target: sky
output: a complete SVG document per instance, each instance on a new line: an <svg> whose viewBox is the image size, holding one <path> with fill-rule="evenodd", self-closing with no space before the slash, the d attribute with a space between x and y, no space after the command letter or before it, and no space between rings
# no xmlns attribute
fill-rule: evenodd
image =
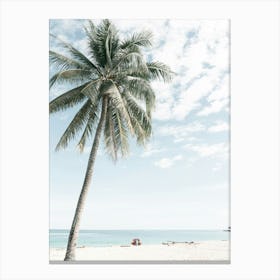
<svg viewBox="0 0 280 280"><path fill-rule="evenodd" d="M121 39L136 31L149 30L153 33L153 46L143 52L148 60L160 61L170 66L176 75L170 84L157 81L151 82L156 95L156 108L153 114L153 134L146 147L138 147L132 138L130 142L130 154L128 158L119 160L115 165L106 154L103 143L101 143L95 165L93 179L82 218L81 229L223 229L229 227L229 195L230 191L229 172L229 130L230 105L229 83L230 75L229 52L229 20L111 20L117 26ZM56 113L50 116L50 229L69 229L71 225L77 201L83 181L91 144L89 141L82 155L76 148L78 137L64 150L55 153L55 146L77 110L79 106L67 111ZM88 53L83 26L87 24L85 20L68 20L50 20L50 33L54 34L73 45L84 53ZM50 90L50 101L68 89L68 88L60 84ZM63 50L50 38L50 49L63 53ZM50 76L54 73L54 69L50 67ZM92 19L95 24L101 21Z"/></svg>

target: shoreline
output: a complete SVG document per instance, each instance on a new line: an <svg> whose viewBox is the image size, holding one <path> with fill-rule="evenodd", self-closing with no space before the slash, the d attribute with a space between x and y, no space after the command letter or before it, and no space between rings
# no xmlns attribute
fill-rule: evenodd
<svg viewBox="0 0 280 280"><path fill-rule="evenodd" d="M91 247L87 246L83 247L77 247L76 252L76 260L79 261L229 261L230 259L230 246L229 248L230 241L222 240L208 241L184 242L178 242L168 244L146 245L135 246L123 244L124 245L114 245L106 247ZM50 261L63 261L66 249L64 248L50 248Z"/></svg>

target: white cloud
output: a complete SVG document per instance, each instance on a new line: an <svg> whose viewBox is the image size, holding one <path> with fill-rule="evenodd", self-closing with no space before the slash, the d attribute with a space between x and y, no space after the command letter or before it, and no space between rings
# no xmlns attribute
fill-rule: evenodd
<svg viewBox="0 0 280 280"><path fill-rule="evenodd" d="M213 92L209 95L207 99L209 102L217 100L226 99L230 98L229 97L229 74L227 73L225 73L223 78L219 86L217 86Z"/></svg>
<svg viewBox="0 0 280 280"><path fill-rule="evenodd" d="M147 144L143 153L141 156L142 157L148 157L154 154L160 153L166 150L162 148L160 148L157 146L153 144L149 144L151 143Z"/></svg>
<svg viewBox="0 0 280 280"><path fill-rule="evenodd" d="M208 103L209 104L196 114L199 116L207 116L210 114L217 113L221 111L222 110L226 110L228 109L229 99L229 74L225 74L225 75L221 81L221 82L211 93L207 99Z"/></svg>
<svg viewBox="0 0 280 280"><path fill-rule="evenodd" d="M220 112L223 109L227 106L229 101L225 99L221 100L216 100L210 103L210 105L206 107L197 114L199 116L207 116L211 114Z"/></svg>
<svg viewBox="0 0 280 280"><path fill-rule="evenodd" d="M164 101L162 102L158 102L157 100L156 109L156 110L153 116L155 119L165 121L163 120L168 120L172 118L172 112L169 103Z"/></svg>
<svg viewBox="0 0 280 280"><path fill-rule="evenodd" d="M176 161L179 161L183 159L184 158L180 155L175 156L170 158L162 158L161 160L154 162L154 165L158 167L163 168L163 169L168 168L174 165Z"/></svg>
<svg viewBox="0 0 280 280"><path fill-rule="evenodd" d="M183 125L171 125L161 126L158 130L158 134L162 136L173 136L174 138L174 142L181 142L186 139L186 138L190 140L190 139L194 140L196 138L190 135L193 133L200 132L206 130L205 126L201 123L196 121L189 124Z"/></svg>
<svg viewBox="0 0 280 280"><path fill-rule="evenodd" d="M205 76L201 78L192 83L192 84L188 89L181 92L180 96L176 102L176 103L173 108L172 116L177 120L182 120L192 111L200 107L200 99L208 94L213 86L212 84L211 86L211 81L208 76Z"/></svg>
<svg viewBox="0 0 280 280"><path fill-rule="evenodd" d="M216 89L224 80L222 73L228 70L229 65L228 40L228 21L201 21L195 22L189 21L171 20L169 29L162 34L165 42L162 48L160 48L152 51L155 58L168 64L177 74L171 85L164 85L164 90L158 87L154 87L158 99L156 111L154 117L160 120L170 120L168 119L183 120L193 111L199 109L202 105L202 101ZM217 112L226 105L226 101L221 101L215 102L210 99L206 99L206 106L211 106L211 110L208 109L209 113L213 110ZM188 40L186 35L190 30L194 30L195 40ZM175 84L179 85L177 91L171 86ZM177 96L171 100L170 96ZM205 67L205 65L211 65L211 67ZM186 69L186 71L182 73L182 69ZM226 92L228 95L228 88Z"/></svg>
<svg viewBox="0 0 280 280"><path fill-rule="evenodd" d="M214 125L208 128L208 131L211 132L217 132L228 131L229 129L229 124L227 122L223 121L217 121Z"/></svg>
<svg viewBox="0 0 280 280"><path fill-rule="evenodd" d="M229 153L229 149L228 144L224 143L219 143L217 144L188 144L184 146L185 149L190 150L195 152L201 157L214 157L218 158L225 159L228 157Z"/></svg>

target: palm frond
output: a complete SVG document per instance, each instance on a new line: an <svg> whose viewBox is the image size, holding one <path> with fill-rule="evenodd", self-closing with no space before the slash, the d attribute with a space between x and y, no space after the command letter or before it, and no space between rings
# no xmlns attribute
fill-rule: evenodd
<svg viewBox="0 0 280 280"><path fill-rule="evenodd" d="M101 79L96 79L88 83L88 85L84 87L81 91L84 94L91 99L92 103L95 104L97 100L100 96L100 93L98 89L99 88L100 80Z"/></svg>
<svg viewBox="0 0 280 280"><path fill-rule="evenodd" d="M112 45L112 41L110 31L111 24L108 29L108 33L105 41L105 46L106 60L109 67L111 68L112 64L112 59L111 55L112 57L111 51Z"/></svg>
<svg viewBox="0 0 280 280"><path fill-rule="evenodd" d="M84 26L84 29L86 34L89 39L94 40L95 28L95 26L91 20L86 21L88 22L88 27L86 26Z"/></svg>
<svg viewBox="0 0 280 280"><path fill-rule="evenodd" d="M99 107L99 102L95 102L97 103L93 105L89 114L88 120L82 135L77 145L81 153L83 152L86 142L89 138L93 135L96 124L97 124L99 111L100 105Z"/></svg>
<svg viewBox="0 0 280 280"><path fill-rule="evenodd" d="M111 86L107 91L106 93L109 95L109 99L111 104L118 109L122 117L126 122L127 126L128 127L131 134L133 135L134 133L134 129L129 116L126 108L121 95L119 89L116 84L112 81L111 82Z"/></svg>
<svg viewBox="0 0 280 280"><path fill-rule="evenodd" d="M141 107L128 92L125 92L123 96L124 96L125 104L133 126L135 131L135 134L137 138L137 142L140 144L145 144L146 140L151 136L152 130L151 121L149 117L146 113Z"/></svg>
<svg viewBox="0 0 280 280"><path fill-rule="evenodd" d="M145 101L147 114L150 118L151 114L151 111L154 109L155 105L155 94L152 88L149 83L149 82L144 79L140 78L132 78L128 77L127 79L123 80L125 88L129 91L132 96L139 100Z"/></svg>
<svg viewBox="0 0 280 280"><path fill-rule="evenodd" d="M90 70L90 67L71 58L69 58L63 55L53 51L49 51L49 53L50 63L61 70L77 69L85 69Z"/></svg>
<svg viewBox="0 0 280 280"><path fill-rule="evenodd" d="M126 157L129 153L128 131L128 129L125 122L121 115L121 114L117 108L114 111L114 116L113 118L115 133L116 142L118 147L118 150L120 150L122 157Z"/></svg>
<svg viewBox="0 0 280 280"><path fill-rule="evenodd" d="M65 110L72 107L77 104L78 104L84 100L85 100L86 97L81 91L84 87L88 85L88 83L85 83L85 84L70 90L62 94L50 102L49 107L50 113L54 113L56 112Z"/></svg>
<svg viewBox="0 0 280 280"><path fill-rule="evenodd" d="M138 47L133 46L119 53L119 54L116 58L113 63L113 67L112 68L111 73L120 73L124 72L127 74L129 74L137 72L146 73L147 76L148 74L148 68L145 61L143 56Z"/></svg>
<svg viewBox="0 0 280 280"><path fill-rule="evenodd" d="M151 41L152 37L152 33L149 31L143 31L141 32L132 34L132 35L123 42L122 43L120 46L121 49L125 49L132 46L145 47L149 47L152 45Z"/></svg>
<svg viewBox="0 0 280 280"><path fill-rule="evenodd" d="M159 62L149 62L151 63L147 63L147 65L149 73L151 79L163 79L165 83L166 82L170 82L172 78L172 77L175 73L171 71L170 67L163 63Z"/></svg>
<svg viewBox="0 0 280 280"><path fill-rule="evenodd" d="M78 69L72 69L70 70L63 70L55 74L50 78L49 85L50 89L54 84L62 83L66 83L65 82L72 84L73 83L82 83L86 82L90 80L92 76L92 72L88 70Z"/></svg>
<svg viewBox="0 0 280 280"><path fill-rule="evenodd" d="M119 40L115 26L107 19L104 19L96 28L90 21L87 31L89 48L92 56L99 66L103 68L108 64L110 65L110 63L119 47Z"/></svg>
<svg viewBox="0 0 280 280"><path fill-rule="evenodd" d="M104 131L104 136L105 146L109 155L111 156L114 161L116 161L118 157L118 151L119 147L117 144L116 136L118 132L116 129L117 129L116 122L116 117L115 108L109 104L108 106L105 124Z"/></svg>
<svg viewBox="0 0 280 280"><path fill-rule="evenodd" d="M92 69L95 69L100 75L100 72L97 66L85 56L85 55L75 48L70 44L64 41L56 36L52 34L49 35L51 36L58 40L59 44L70 53L73 57L75 59L86 66Z"/></svg>
<svg viewBox="0 0 280 280"><path fill-rule="evenodd" d="M79 131L81 131L84 126L88 120L89 113L91 109L92 105L91 101L89 99L82 107L74 117L60 139L55 149L57 151L63 148L66 148L71 140L76 136Z"/></svg>

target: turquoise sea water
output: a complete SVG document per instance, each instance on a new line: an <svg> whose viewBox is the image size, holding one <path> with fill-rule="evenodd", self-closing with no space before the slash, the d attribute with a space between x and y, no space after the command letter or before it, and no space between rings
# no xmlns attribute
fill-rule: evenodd
<svg viewBox="0 0 280 280"><path fill-rule="evenodd" d="M182 242L214 240L229 240L230 233L222 230L80 230L79 237L77 246L99 246L126 245L130 244L133 238L140 238L143 244L160 244L163 242L171 241ZM50 247L57 248L66 248L69 230L58 230L52 229L49 233L49 237Z"/></svg>

